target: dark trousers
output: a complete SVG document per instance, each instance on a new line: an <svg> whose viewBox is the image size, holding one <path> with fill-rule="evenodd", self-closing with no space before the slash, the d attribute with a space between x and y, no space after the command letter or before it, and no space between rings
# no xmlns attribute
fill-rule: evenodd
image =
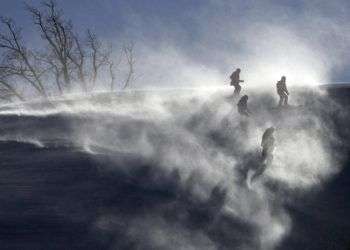
<svg viewBox="0 0 350 250"><path fill-rule="evenodd" d="M241 85L240 87L239 83L235 83L237 84L232 84L232 87L233 85L235 89L234 90L234 96L236 97L240 95L241 89Z"/></svg>
<svg viewBox="0 0 350 250"><path fill-rule="evenodd" d="M282 104L284 105L288 105L288 95L286 94L279 94L280 99L279 102L279 106L282 106Z"/></svg>

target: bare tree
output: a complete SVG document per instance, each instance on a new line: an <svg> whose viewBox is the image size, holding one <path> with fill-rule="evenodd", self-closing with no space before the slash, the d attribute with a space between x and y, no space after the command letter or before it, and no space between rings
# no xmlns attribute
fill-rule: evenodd
<svg viewBox="0 0 350 250"><path fill-rule="evenodd" d="M60 65L59 66L62 73L65 85L69 88L71 87L70 62L70 54L72 50L74 43L72 28L73 29L71 22L63 19L62 12L58 10L55 2L51 0L49 1L43 2L43 7L45 8L45 12L31 6L27 5L27 10L32 14L35 25L39 27L42 37L48 44L53 56L55 56Z"/></svg>
<svg viewBox="0 0 350 250"><path fill-rule="evenodd" d="M81 84L82 89L86 92L88 91L88 87L86 82L85 73L85 63L86 53L84 48L80 41L80 40L77 34L72 36L74 37L73 38L75 43L75 50L71 53L68 55L70 59L75 66L77 70L77 72L78 78Z"/></svg>
<svg viewBox="0 0 350 250"><path fill-rule="evenodd" d="M114 59L109 58L108 63L108 67L110 79L110 90L111 92L115 91L116 71L118 67L122 61L122 57L123 53L121 50L121 52L117 58L116 57L116 61L112 60ZM112 45L110 45L110 50L112 54L113 49Z"/></svg>
<svg viewBox="0 0 350 250"><path fill-rule="evenodd" d="M115 88L115 79L116 79L114 67L114 63L113 61L109 61L108 63L109 67L109 72L111 80L110 83L110 91L112 91L113 92Z"/></svg>
<svg viewBox="0 0 350 250"><path fill-rule="evenodd" d="M134 44L132 43L131 43L124 45L123 50L123 51L126 58L128 67L128 71L126 79L122 88L125 89L129 86L133 79L134 73L134 67L135 63L134 54Z"/></svg>
<svg viewBox="0 0 350 250"><path fill-rule="evenodd" d="M85 93L92 90L96 87L97 81L101 74L109 74L110 78L109 86L111 91L115 91L116 73L116 69L124 56L128 65L126 78L122 88L128 88L134 79L134 44L130 43L123 46L119 61L114 61L111 57L113 51L112 46L108 46L103 42L91 31L87 29L86 39L80 39L79 33L74 32L72 23L63 17L63 12L57 8L57 3L53 0L45 0L39 8L26 5L26 9L32 15L34 24L38 29L43 40L48 45L43 48L36 51L31 50L25 46L21 34L21 30L17 28L12 20L8 18L1 18L0 23L4 27L0 31L0 51L2 57L0 63L0 99L10 100L15 97L21 100L25 99L18 90L20 84L25 83L32 87L40 95L46 98L48 93L57 88L58 94L62 94L67 90L71 89L73 83L78 82ZM52 83L55 88L49 87Z"/></svg>
<svg viewBox="0 0 350 250"><path fill-rule="evenodd" d="M7 75L15 75L24 79L42 96L46 96L46 92L40 77L42 73L35 65L36 59L33 53L22 44L21 34L21 30L16 27L12 19L2 17L0 21L6 28L7 32L0 32L0 49L2 49L4 53L3 55L4 59L1 66L2 69L5 70Z"/></svg>
<svg viewBox="0 0 350 250"><path fill-rule="evenodd" d="M111 50L109 49L103 48L102 44L99 40L96 35L89 30L87 30L87 42L88 46L91 51L91 57L92 73L91 80L92 84L92 88L94 88L96 84L97 76L98 78L99 70L104 66L109 65L110 69L112 68L113 70L113 65L110 64L110 60Z"/></svg>

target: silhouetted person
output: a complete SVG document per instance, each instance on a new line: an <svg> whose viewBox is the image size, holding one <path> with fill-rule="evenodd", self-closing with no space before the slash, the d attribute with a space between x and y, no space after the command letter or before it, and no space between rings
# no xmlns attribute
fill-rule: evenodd
<svg viewBox="0 0 350 250"><path fill-rule="evenodd" d="M289 93L286 84L286 77L284 76L282 76L281 80L277 82L276 86L277 90L277 92L280 98L279 102L279 106L286 105L284 106L288 105L288 97Z"/></svg>
<svg viewBox="0 0 350 250"><path fill-rule="evenodd" d="M242 115L249 116L250 112L248 108L247 101L248 101L248 97L249 96L245 95L244 96L243 95L237 104L238 110L238 112Z"/></svg>
<svg viewBox="0 0 350 250"><path fill-rule="evenodd" d="M234 92L234 96L239 96L241 89L241 87L239 83L244 82L244 80L240 80L240 74L241 70L242 69L238 68L231 74L230 78L231 80L231 86L234 86L235 87Z"/></svg>
<svg viewBox="0 0 350 250"><path fill-rule="evenodd" d="M260 166L251 177L251 182L255 179L263 174L266 168L272 164L273 158L273 152L275 147L275 143L274 132L275 131L274 127L269 127L271 128L266 129L262 137L261 147L262 147L261 159L261 163Z"/></svg>

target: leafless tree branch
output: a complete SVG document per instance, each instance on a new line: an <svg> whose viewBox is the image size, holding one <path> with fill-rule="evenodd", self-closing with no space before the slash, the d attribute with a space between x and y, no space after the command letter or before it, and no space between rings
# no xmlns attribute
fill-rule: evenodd
<svg viewBox="0 0 350 250"><path fill-rule="evenodd" d="M135 60L134 57L134 45L133 43L129 43L129 44L124 45L123 49L127 62L128 66L128 70L127 77L124 84L123 89L125 89L129 86L133 79L134 71Z"/></svg>
<svg viewBox="0 0 350 250"><path fill-rule="evenodd" d="M7 32L1 32L0 37L0 48L4 49L6 54L6 63L7 67L17 74L25 79L34 78L28 82L43 96L46 96L46 92L43 85L39 72L31 62L32 53L26 48L21 44L21 38L20 29L17 29L12 19L2 17L0 20L3 25L6 28ZM22 66L20 67L16 66L16 63Z"/></svg>

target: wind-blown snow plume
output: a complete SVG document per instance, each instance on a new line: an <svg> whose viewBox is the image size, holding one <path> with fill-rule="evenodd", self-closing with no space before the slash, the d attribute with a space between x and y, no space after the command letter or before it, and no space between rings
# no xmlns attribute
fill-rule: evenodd
<svg viewBox="0 0 350 250"><path fill-rule="evenodd" d="M338 142L330 117L336 107L328 98L310 90L303 90L299 105L285 110L275 109L275 100L269 96L252 92L250 103L253 115L247 119L238 115L229 91L189 90L127 92L119 95L101 95L88 99L52 102L50 107L45 103L27 104L20 108L4 108L1 112L2 128L7 131L2 140L28 141L47 149L59 145L85 152L93 158L101 176L122 176L118 182L111 182L110 189L117 194L100 208L91 227L98 235L108 235L110 240L104 243L115 249L274 249L294 226L286 206L295 202L297 197L318 188L339 170L337 163L339 158L332 149ZM276 149L273 163L257 181L250 185L246 181L247 175L259 165L261 136L268 126L276 126ZM314 103L307 103L312 98Z"/></svg>

